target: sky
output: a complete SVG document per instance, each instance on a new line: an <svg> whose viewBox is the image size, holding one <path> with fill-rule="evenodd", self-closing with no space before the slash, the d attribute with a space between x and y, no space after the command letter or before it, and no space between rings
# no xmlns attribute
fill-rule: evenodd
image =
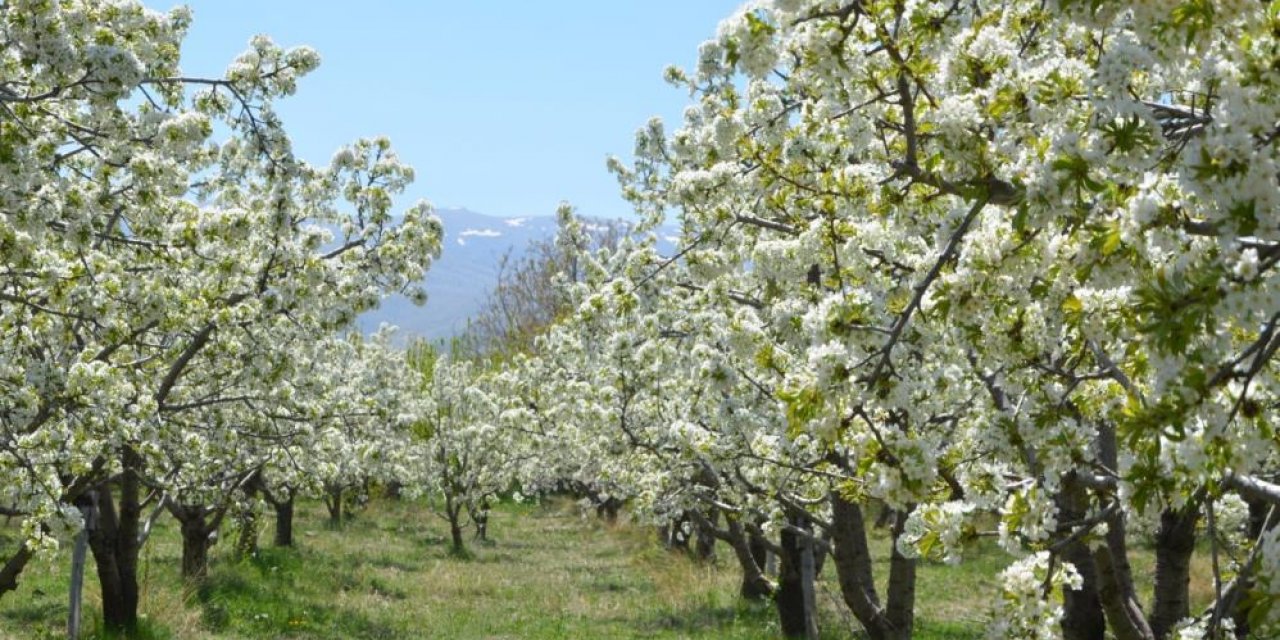
<svg viewBox="0 0 1280 640"><path fill-rule="evenodd" d="M297 93L277 105L300 156L315 163L327 162L337 147L363 136L388 135L402 160L415 167L417 179L400 201L404 207L423 197L439 207L461 208L496 216L553 215L560 201L569 201L585 216L622 217L630 211L604 161L609 154L630 158L635 132L652 116L661 116L673 130L690 96L662 80L664 67L671 64L692 68L699 44L714 36L719 21L732 13L742 0L364 0L359 2L303 0L187 0L195 18L183 48L183 72L189 75L219 76L255 34L267 34L283 46L309 45L321 53L321 68L301 80ZM153 9L167 10L178 2L144 0Z"/></svg>

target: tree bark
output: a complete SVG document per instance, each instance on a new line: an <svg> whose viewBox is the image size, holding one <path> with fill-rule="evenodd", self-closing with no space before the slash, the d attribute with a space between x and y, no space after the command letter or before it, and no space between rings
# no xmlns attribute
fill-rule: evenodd
<svg viewBox="0 0 1280 640"><path fill-rule="evenodd" d="M1160 526L1156 536L1156 561L1154 590L1150 623L1153 635L1158 640L1166 639L1179 621L1190 616L1190 599L1189 592L1191 561L1195 545L1196 526L1199 514L1198 504L1188 504L1184 509L1178 510L1165 509L1161 514Z"/></svg>
<svg viewBox="0 0 1280 640"><path fill-rule="evenodd" d="M343 508L343 502L344 492L341 486L331 486L327 488L324 499L329 515L329 523L335 526L340 525L344 517Z"/></svg>
<svg viewBox="0 0 1280 640"><path fill-rule="evenodd" d="M811 544L790 528L784 528L780 535L780 564L779 585L774 597L782 633L789 638L804 638L808 640L816 639L816 622L811 597L807 596L806 589L812 594L812 584L805 585L806 578L812 579L812 555ZM809 575L804 571L806 563L809 568Z"/></svg>
<svg viewBox="0 0 1280 640"><path fill-rule="evenodd" d="M715 560L715 548L716 538L713 529L717 524L720 516L719 510L713 507L707 510L706 523L699 521L696 527L697 536L694 547L694 554L697 559L707 562Z"/></svg>
<svg viewBox="0 0 1280 640"><path fill-rule="evenodd" d="M94 557L100 584L104 628L113 633L131 634L137 627L138 592L137 571L139 528L141 519L140 486L138 478L142 463L141 457L127 447L122 453L122 475L119 481L119 507L114 503L110 483L104 482L95 489L99 512L98 527L89 534L89 544Z"/></svg>
<svg viewBox="0 0 1280 640"><path fill-rule="evenodd" d="M887 609L886 613L888 621L887 637L896 638L911 638L914 626L914 610L917 560L904 555L899 551L898 542L904 530L911 509L897 513L892 529L890 571L887 589Z"/></svg>
<svg viewBox="0 0 1280 640"><path fill-rule="evenodd" d="M182 555L181 574L183 578L191 580L202 580L208 576L208 551L210 544L210 532L206 525L203 512L181 521L182 543Z"/></svg>
<svg viewBox="0 0 1280 640"><path fill-rule="evenodd" d="M18 587L18 577L34 555L24 542L14 553L0 570L0 596Z"/></svg>
<svg viewBox="0 0 1280 640"><path fill-rule="evenodd" d="M1078 539L1064 545L1060 555L1066 561L1071 563L1081 575L1082 584L1079 590L1063 589L1064 615L1061 624L1064 640L1105 640L1106 626L1104 614L1098 594L1098 580L1094 561L1087 545ZM1056 498L1060 522L1079 522L1087 516L1087 494L1072 473L1063 478L1061 491Z"/></svg>
<svg viewBox="0 0 1280 640"><path fill-rule="evenodd" d="M293 527L294 505L294 497L291 492L286 499L279 502L273 503L275 514L275 524L273 545L277 547L293 547Z"/></svg>
<svg viewBox="0 0 1280 640"><path fill-rule="evenodd" d="M729 541L742 570L742 582L740 588L740 594L744 599L756 601L763 600L773 594L776 587L766 576L764 570L769 553L767 543L756 534L745 534L740 523L731 518L727 518L729 532L733 539Z"/></svg>
<svg viewBox="0 0 1280 640"><path fill-rule="evenodd" d="M832 537L833 557L843 599L872 640L905 640L911 637L914 623L915 561L898 553L896 542L909 513L899 513L893 527L894 547L891 558L887 606L882 608L873 578L872 563L868 545L866 521L861 507L834 491L829 495L832 506Z"/></svg>
<svg viewBox="0 0 1280 640"><path fill-rule="evenodd" d="M1154 636L1136 595L1131 568L1127 553L1127 534L1123 511L1117 509L1106 521L1108 528L1105 538L1106 544L1093 552L1099 579L1099 594L1110 628L1118 640L1154 640ZM1115 426L1105 422L1099 425L1098 438L1099 460L1110 469L1119 469Z"/></svg>
<svg viewBox="0 0 1280 640"><path fill-rule="evenodd" d="M446 515L449 521L451 537L451 550L453 554L460 556L465 554L465 546L462 532L461 513L463 506L460 504L456 504L451 496L446 496Z"/></svg>

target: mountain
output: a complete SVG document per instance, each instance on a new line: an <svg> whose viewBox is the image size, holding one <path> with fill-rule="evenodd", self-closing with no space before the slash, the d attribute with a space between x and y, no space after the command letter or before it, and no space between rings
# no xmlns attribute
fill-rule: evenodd
<svg viewBox="0 0 1280 640"><path fill-rule="evenodd" d="M475 315L497 282L502 256L510 251L513 258L520 256L533 241L555 237L556 219L552 216L513 218L492 217L464 209L438 209L436 213L444 224L444 238L441 256L430 268L424 281L428 296L426 304L418 308L399 294L385 301L380 307L361 316L359 325L367 334L384 322L400 326L399 341L420 337L434 340L458 334L465 328L467 319Z"/></svg>

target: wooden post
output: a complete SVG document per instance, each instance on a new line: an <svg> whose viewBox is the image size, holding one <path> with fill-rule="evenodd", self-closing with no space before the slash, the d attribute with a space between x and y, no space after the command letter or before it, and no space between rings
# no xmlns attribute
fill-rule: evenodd
<svg viewBox="0 0 1280 640"><path fill-rule="evenodd" d="M78 640L80 633L81 618L82 592L89 531L96 527L97 510L93 492L85 499L76 501L81 512L84 524L82 530L76 534L73 548L71 573L69 590L68 640Z"/></svg>

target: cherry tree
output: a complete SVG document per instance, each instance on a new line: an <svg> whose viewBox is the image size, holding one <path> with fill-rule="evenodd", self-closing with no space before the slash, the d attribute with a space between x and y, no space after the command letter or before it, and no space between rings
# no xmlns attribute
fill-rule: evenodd
<svg viewBox="0 0 1280 640"><path fill-rule="evenodd" d="M680 286L754 309L752 321L727 330L763 338L730 342L785 408L787 437L816 439L828 453L812 471L834 474L830 512L836 563L846 603L873 638L910 636L914 555L960 560L965 528L984 510L1000 514L1002 541L1014 555L1034 554L1009 569L995 628L1082 637L1166 638L1176 629L1218 637L1233 620L1238 632L1275 623L1268 511L1276 504L1273 378L1277 104L1270 97L1275 11L1259 4L1182 2L1106 5L1097 3L811 2L790 0L750 5L723 23L717 37L702 46L697 69L667 74L694 97L681 127L669 135L658 120L638 134L635 165L613 164L626 194L653 227L675 210L683 234L678 256L691 278ZM1214 511L1237 497L1254 503L1255 516L1232 565L1219 572L1211 611L1189 612L1185 571L1202 515L1215 559L1222 532ZM859 502L870 496L898 509L887 601L882 604L867 565ZM1130 540L1144 521L1153 524L1160 569L1150 607L1141 606L1128 560ZM1047 588L1064 590L1064 608L1020 606Z"/></svg>
<svg viewBox="0 0 1280 640"><path fill-rule="evenodd" d="M383 139L361 141L338 152L328 167L312 167L294 156L273 102L296 91L297 79L319 64L317 54L306 47L285 51L263 37L255 38L222 78L187 78L178 67L179 46L191 15L183 8L162 15L130 2L11 2L1 18L0 107L3 111L0 203L4 274L0 288L3 410L5 499L23 518L27 541L0 572L0 589L13 589L17 574L36 550L54 548L61 532L82 526L77 504L97 508L90 540L102 583L107 627L128 629L136 624L139 535L147 476L164 476L168 443L181 442L190 424L182 417L217 404L240 402L235 384L219 387L215 379L235 354L287 356L289 339L308 340L345 327L389 291L412 291L439 247L439 223L424 203L393 216L392 199L413 177ZM270 380L282 362L269 358L241 360L242 380ZM236 439L233 423L209 426L223 439Z"/></svg>

